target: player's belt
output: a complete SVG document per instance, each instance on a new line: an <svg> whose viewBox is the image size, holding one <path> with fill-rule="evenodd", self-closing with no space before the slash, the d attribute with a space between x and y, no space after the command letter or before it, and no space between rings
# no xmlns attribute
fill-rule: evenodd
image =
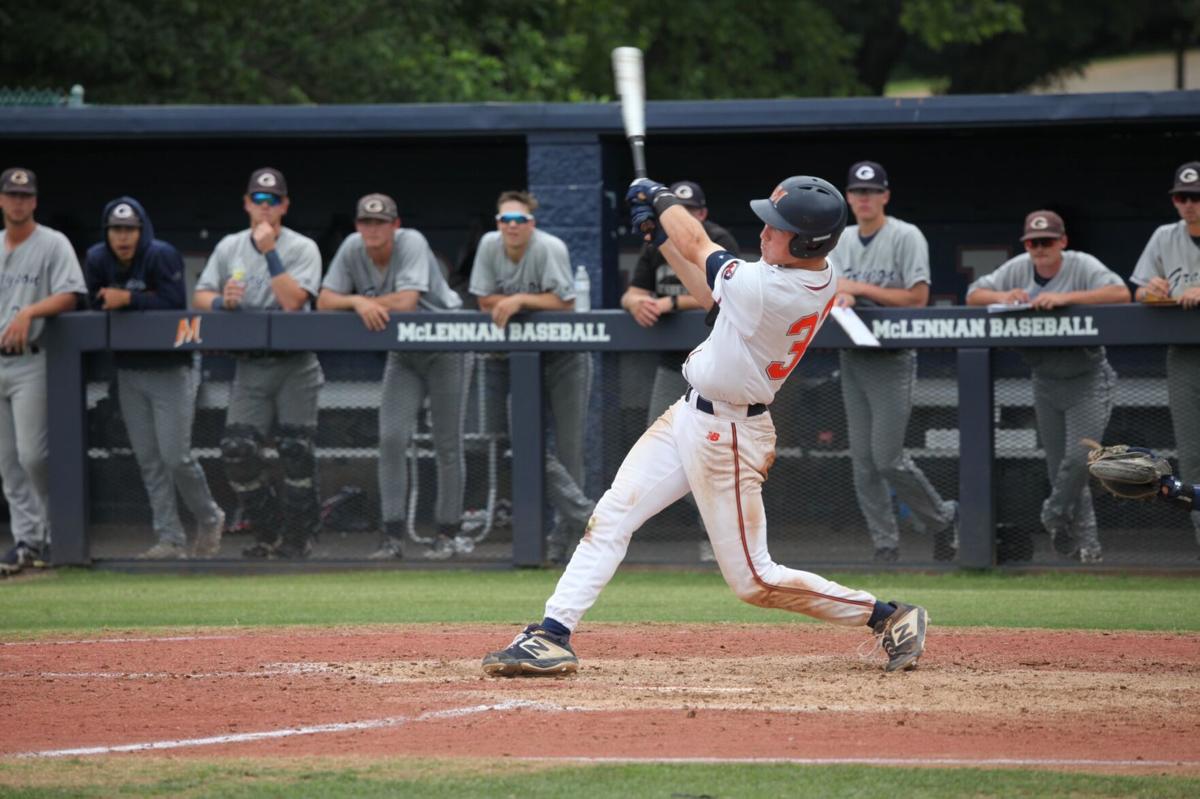
<svg viewBox="0 0 1200 799"><path fill-rule="evenodd" d="M711 415L716 415L712 401L705 398L689 386L685 394L685 401L690 402L694 394L695 398L695 405L696 409ZM756 416L766 412L768 405L761 403L746 405L746 417Z"/></svg>

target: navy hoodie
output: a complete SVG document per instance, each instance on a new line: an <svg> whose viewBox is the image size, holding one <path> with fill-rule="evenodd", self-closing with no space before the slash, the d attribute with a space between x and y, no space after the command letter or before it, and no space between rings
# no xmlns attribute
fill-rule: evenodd
<svg viewBox="0 0 1200 799"><path fill-rule="evenodd" d="M97 294L101 288L113 287L131 291L130 305L120 310L184 310L187 306L183 259L171 244L154 238L154 227L147 213L136 199L123 195L106 204L101 217L102 241L88 248L83 270L88 291L89 307L100 311L102 304ZM122 264L109 246L107 236L107 221L113 208L121 203L126 203L132 207L142 224L138 243L131 264L127 267ZM169 368L191 363L191 353L161 352L114 352L115 365L122 368Z"/></svg>

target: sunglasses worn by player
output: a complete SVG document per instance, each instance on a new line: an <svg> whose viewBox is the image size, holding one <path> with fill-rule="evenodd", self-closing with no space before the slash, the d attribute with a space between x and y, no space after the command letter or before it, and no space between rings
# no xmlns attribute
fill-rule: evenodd
<svg viewBox="0 0 1200 799"><path fill-rule="evenodd" d="M1025 242L1029 247L1034 248L1050 247L1059 240L1058 236L1053 238L1039 238L1029 239Z"/></svg>
<svg viewBox="0 0 1200 799"><path fill-rule="evenodd" d="M256 205L265 203L270 206L278 206L283 202L283 198L274 194L266 192L256 192L250 195L251 202Z"/></svg>
<svg viewBox="0 0 1200 799"><path fill-rule="evenodd" d="M521 225L530 222L533 218L533 216L521 213L504 213L502 214L496 214L495 219L498 222L504 224L516 224Z"/></svg>
<svg viewBox="0 0 1200 799"><path fill-rule="evenodd" d="M1172 195L1175 202L1179 204L1194 203L1200 204L1200 193L1178 192Z"/></svg>

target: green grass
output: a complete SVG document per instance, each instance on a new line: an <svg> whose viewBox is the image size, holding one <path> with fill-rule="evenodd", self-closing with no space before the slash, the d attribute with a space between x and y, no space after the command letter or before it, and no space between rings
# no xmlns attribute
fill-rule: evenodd
<svg viewBox="0 0 1200 799"><path fill-rule="evenodd" d="M557 579L557 571L378 571L254 576L150 575L64 569L50 573L0 582L0 634L37 634L42 632L167 627L214 627L404 623L520 623L537 618ZM937 625L1146 630L1193 632L1200 630L1200 579L1177 577L1064 574L1010 575L990 573L955 573L946 575L890 574L827 575L843 584L868 590L885 599L900 599L925 605ZM808 623L804 617L740 604L715 572L628 570L617 574L587 618L597 622L715 622Z"/></svg>
<svg viewBox="0 0 1200 799"><path fill-rule="evenodd" d="M893 769L881 767L705 764L549 766L495 761L461 762L392 760L372 763L322 760L226 761L215 762L146 758L56 762L51 769L44 764L0 764L0 787L13 786L3 795L17 797L175 796L180 797L374 797L411 796L453 799L470 796L538 798L572 796L600 799L607 797L822 797L919 796L931 799L958 797L1187 797L1200 795L1200 779L1162 776L1117 776L1007 770L942 769Z"/></svg>

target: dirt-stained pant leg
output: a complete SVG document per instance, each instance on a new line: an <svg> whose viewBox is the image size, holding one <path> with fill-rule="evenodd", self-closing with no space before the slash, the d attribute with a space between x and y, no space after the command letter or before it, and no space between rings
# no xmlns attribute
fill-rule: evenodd
<svg viewBox="0 0 1200 799"><path fill-rule="evenodd" d="M1168 396L1181 479L1192 484L1200 483L1200 346L1170 346L1167 353L1167 380ZM1200 511L1194 511L1191 515L1198 543L1200 543Z"/></svg>
<svg viewBox="0 0 1200 799"><path fill-rule="evenodd" d="M1088 486L1087 446L1081 443L1082 438L1101 441L1111 413L1116 374L1105 362L1095 370L1080 376L1057 379L1034 376L1033 387L1037 424L1047 460L1047 471L1052 491L1043 504L1041 519L1047 530L1069 527L1079 547L1091 549L1100 547L1091 492Z"/></svg>
<svg viewBox="0 0 1200 799"><path fill-rule="evenodd" d="M573 630L610 580L625 556L631 537L647 520L684 495L689 489L673 430L675 417L684 406L680 401L670 409L643 434L627 454L610 487L597 504L588 530L578 545L545 608L545 614Z"/></svg>
<svg viewBox="0 0 1200 799"><path fill-rule="evenodd" d="M651 425L674 403L685 393L688 385L679 368L670 368L659 364L655 371L647 413L647 426ZM692 495L688 494L683 499L695 509L695 501ZM700 519L700 536L706 540L707 534Z"/></svg>
<svg viewBox="0 0 1200 799"><path fill-rule="evenodd" d="M738 420L707 414L682 403L676 405L674 432L684 468L706 526L724 579L739 598L752 605L789 610L841 625L865 625L875 605L875 597L867 592L847 588L813 573L788 568L771 560L767 543L767 527L761 489L775 455L775 431L769 413ZM720 403L713 403L720 414Z"/></svg>
<svg viewBox="0 0 1200 799"><path fill-rule="evenodd" d="M48 445L46 397L46 356L45 352L0 359L0 478L9 507L13 539L39 548L50 542L48 518Z"/></svg>

